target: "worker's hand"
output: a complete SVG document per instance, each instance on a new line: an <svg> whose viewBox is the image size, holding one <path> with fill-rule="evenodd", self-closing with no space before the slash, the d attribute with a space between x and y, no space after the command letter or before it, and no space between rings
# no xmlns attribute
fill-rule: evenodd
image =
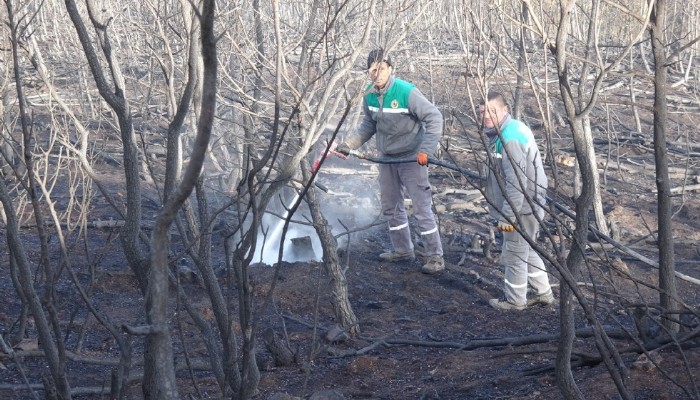
<svg viewBox="0 0 700 400"><path fill-rule="evenodd" d="M425 166L428 165L428 156L426 153L420 152L417 155L417 161L421 166Z"/></svg>
<svg viewBox="0 0 700 400"><path fill-rule="evenodd" d="M345 143L341 143L336 146L335 151L346 156L348 156L350 153L352 149Z"/></svg>
<svg viewBox="0 0 700 400"><path fill-rule="evenodd" d="M514 226L511 224L503 220L499 220L498 223L497 229L500 231L505 232L514 232Z"/></svg>

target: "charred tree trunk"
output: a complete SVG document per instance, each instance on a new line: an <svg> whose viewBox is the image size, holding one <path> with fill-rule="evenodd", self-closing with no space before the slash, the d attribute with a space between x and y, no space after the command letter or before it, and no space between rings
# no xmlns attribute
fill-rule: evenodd
<svg viewBox="0 0 700 400"><path fill-rule="evenodd" d="M169 197L162 211L157 217L151 239L151 251L152 257L148 289L146 295L146 313L149 331L146 337L143 390L145 399L178 398L173 356L168 324L168 301L169 297L168 276L168 250L169 246L168 231L179 209L189 196L198 180L206 155L216 110L217 67L216 52L216 41L213 30L215 6L213 1L203 1L202 6L201 34L204 69L202 88L202 108L197 127L197 134L188 165L179 185Z"/></svg>
<svg viewBox="0 0 700 400"><path fill-rule="evenodd" d="M585 262L585 251L589 226L589 211L594 200L596 189L594 175L598 173L594 160L590 156L592 141L586 130L587 108L581 108L581 99L575 96L569 81L569 65L567 59L567 40L571 27L571 14L576 6L576 0L561 4L560 21L555 43L550 48L556 59L559 86L573 136L575 152L582 182L581 193L575 199L576 213L572 247L567 258L565 267L569 269L563 272L575 279L580 273ZM572 399L580 399L584 398L573 377L570 363L575 332L572 296L573 287L562 288L560 303L560 324L562 339L559 343L556 361L556 369L557 383L565 398ZM624 374L619 371L624 369L624 365L618 365L622 362L603 331L596 334L596 343L620 395L625 399L633 398L625 386ZM594 315L587 311L587 318L594 327L599 327ZM594 103L596 95L594 90L588 107ZM597 7L597 2L594 1L593 8ZM587 310L587 304L581 305ZM595 23L594 19L589 23Z"/></svg>
<svg viewBox="0 0 700 400"><path fill-rule="evenodd" d="M100 94L117 116L123 149L124 173L126 184L126 212L125 223L120 236L126 258L138 281L141 291L145 293L148 286L148 280L149 258L143 254L140 238L142 204L139 153L134 133L133 120L125 94L124 80L112 50L106 24L99 23L92 7L92 2L87 2L90 15L98 35L103 54L109 65L109 74L112 79L108 79L100 64L100 59L92 44L92 40L79 12L78 7L74 0L65 0L66 8L77 33L98 90Z"/></svg>
<svg viewBox="0 0 700 400"><path fill-rule="evenodd" d="M238 296L239 306L239 318L241 329L241 336L242 340L240 358L240 375L236 374L233 378L237 380L240 378L239 385L236 390L232 395L231 399L248 399L252 397L257 390L260 374L256 361L255 346L255 327L253 311L253 297L248 268L251 260L244 257L238 250L235 255L239 256L233 261L238 281L238 288L240 292Z"/></svg>
<svg viewBox="0 0 700 400"><path fill-rule="evenodd" d="M336 321L341 328L352 336L357 336L360 332L358 320L353 310L348 297L348 286L344 271L339 259L337 251L337 241L331 232L331 227L321 213L320 207L315 190L312 186L307 193L306 197L310 210L315 229L319 237L323 251L323 264L331 280L332 290L331 299L335 313ZM302 162L302 168L304 181L310 180L310 166L308 160L304 159Z"/></svg>
<svg viewBox="0 0 700 400"><path fill-rule="evenodd" d="M591 174L592 203L597 229L606 235L609 235L609 231L603 210L601 194L600 182L592 133L590 117L587 113L581 120L583 133L587 150L587 156L591 164ZM587 62L583 64L578 87L578 102L579 109L584 109L588 96L594 97L593 89L594 83L590 83L590 73L593 68L591 63ZM593 58L592 54L597 45L596 40L596 23L589 23L587 38L587 43L585 53L586 58ZM591 20L596 22L599 17L599 3L593 0Z"/></svg>
<svg viewBox="0 0 700 400"><path fill-rule="evenodd" d="M675 277L675 271L674 248L672 226L672 209L671 192L668 169L666 134L666 129L668 121L667 106L667 71L664 35L666 16L666 0L658 0L652 10L650 21L650 30L655 69L654 74L654 82L655 92L653 113L654 117L654 144L658 206L658 225L659 271L660 303L663 309L673 317L673 313L679 309L679 305L676 300L677 292ZM664 325L670 332L678 332L679 328L678 324L671 319L664 320Z"/></svg>
<svg viewBox="0 0 700 400"><path fill-rule="evenodd" d="M37 278L32 276L30 265L19 234L19 222L5 183L0 181L0 202L4 211L8 235L8 248L17 268L17 277L21 287L16 291L24 293L30 310L34 318L41 346L46 353L50 374L44 381L47 398L52 391L58 399L67 400L71 398L70 384L67 379L65 345L62 338L59 320L55 306L54 281L58 277L52 272L49 256L47 226L37 190L39 184L36 173L33 150L36 142L22 82L22 69L20 65L19 47L23 17L16 18L13 1L6 1L7 16L10 29L11 54L13 70L22 135L23 160L26 167L26 178L17 175L17 180L22 182L31 203L40 243L40 269L43 274L45 288L43 299L40 298L35 286Z"/></svg>
<svg viewBox="0 0 700 400"><path fill-rule="evenodd" d="M574 315L571 288L562 286L560 293L560 321L561 339L559 343L556 359L556 377L557 385L566 399L580 399L584 398L573 377L570 362L575 334ZM574 232L574 239L565 266L574 278L578 275L578 269L583 260L581 245L585 246L588 228L587 221L587 210L584 203L585 198L579 195L576 204L576 228ZM566 10L562 4L561 21L557 35L556 46L552 51L556 58L559 83L562 94L571 92L568 82L568 73L566 61L566 37L569 31L570 15L574 4L572 1ZM565 97L565 108L572 124L578 120L574 118L576 114L573 99ZM577 156L577 165L580 166L580 161ZM576 135L573 124L572 131ZM581 213L581 208L584 208L585 212ZM584 169L579 167L580 172Z"/></svg>
<svg viewBox="0 0 700 400"><path fill-rule="evenodd" d="M41 300L34 286L30 263L19 232L17 218L5 181L0 178L0 202L5 211L7 221L6 228L8 249L11 249L10 256L16 261L11 263L17 270L17 280L21 287L17 288L18 292L24 293L30 311L34 319L40 343L45 355L51 376L50 382L54 385L53 391L59 393L62 399L71 399L70 386L66 378L65 362L61 360L60 354L54 342L49 323L42 307Z"/></svg>

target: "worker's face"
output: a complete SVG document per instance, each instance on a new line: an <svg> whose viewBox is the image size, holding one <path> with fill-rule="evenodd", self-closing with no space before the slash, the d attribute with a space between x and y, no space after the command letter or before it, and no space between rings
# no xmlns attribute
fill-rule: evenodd
<svg viewBox="0 0 700 400"><path fill-rule="evenodd" d="M487 102L485 105L480 105L479 110L483 123L484 128L493 128L498 126L508 112L508 107L502 104L501 105L499 101L496 100Z"/></svg>
<svg viewBox="0 0 700 400"><path fill-rule="evenodd" d="M373 63L370 67L368 71L370 79L373 81L375 87L379 89L383 89L387 83L392 72L392 67L385 62L378 61Z"/></svg>

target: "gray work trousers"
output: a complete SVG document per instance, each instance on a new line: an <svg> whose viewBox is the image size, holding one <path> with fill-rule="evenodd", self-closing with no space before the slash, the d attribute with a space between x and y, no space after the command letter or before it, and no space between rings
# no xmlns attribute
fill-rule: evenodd
<svg viewBox="0 0 700 400"><path fill-rule="evenodd" d="M424 245L426 256L438 255L443 256L443 251L440 236L432 209L432 195L428 177L428 167L419 165L417 162L389 164L379 164L379 182L383 217L388 221L390 239L395 252L412 252L414 247L411 238L410 230L404 202L404 194L407 193L412 202L413 214L416 221L416 228Z"/></svg>
<svg viewBox="0 0 700 400"><path fill-rule="evenodd" d="M517 305L524 305L528 302L526 298L528 283L532 286L536 294L545 294L551 290L548 277L544 263L540 257L518 231L512 232L503 232L504 242L500 259L500 263L505 269L505 279L504 290L507 301ZM522 229L529 238L535 238L539 228L539 223L533 214L521 215Z"/></svg>

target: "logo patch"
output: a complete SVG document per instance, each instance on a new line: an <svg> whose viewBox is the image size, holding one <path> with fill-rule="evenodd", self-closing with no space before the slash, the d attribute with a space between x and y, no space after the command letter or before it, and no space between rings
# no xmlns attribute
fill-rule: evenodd
<svg viewBox="0 0 700 400"><path fill-rule="evenodd" d="M398 108L399 105L397 100L395 98L391 103L391 108L395 109Z"/></svg>

